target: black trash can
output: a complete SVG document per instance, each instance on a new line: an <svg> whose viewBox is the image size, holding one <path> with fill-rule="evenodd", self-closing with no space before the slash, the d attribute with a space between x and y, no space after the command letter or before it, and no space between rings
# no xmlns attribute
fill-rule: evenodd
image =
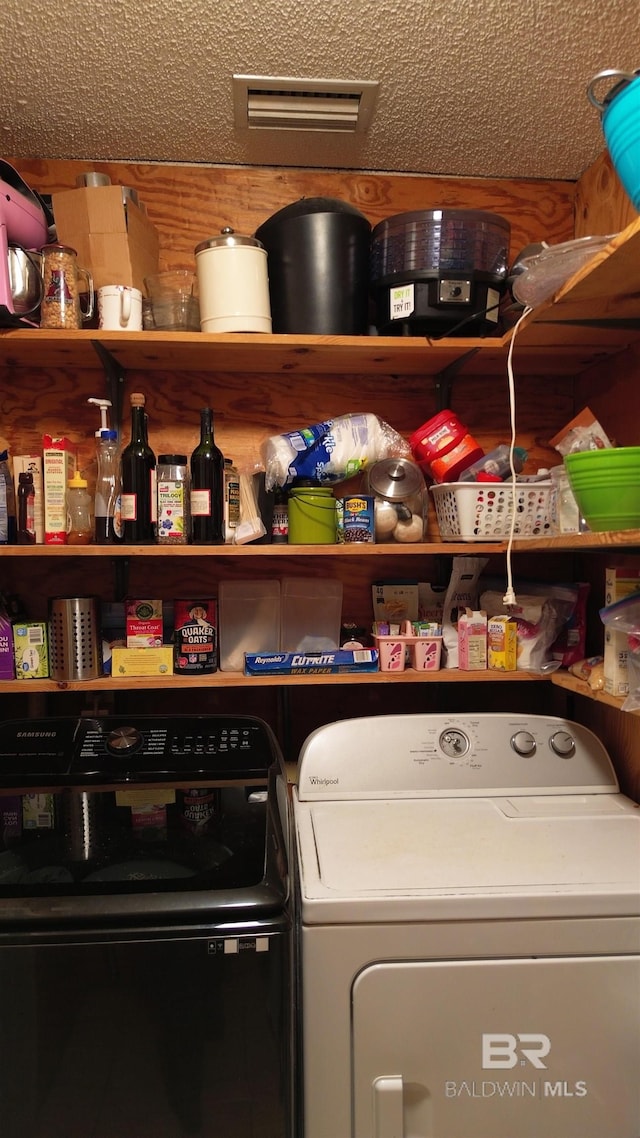
<svg viewBox="0 0 640 1138"><path fill-rule="evenodd" d="M364 214L348 203L337 199L319 197L301 199L279 210L258 228L255 235L267 250L272 329L274 333L301 334L358 335L367 333L369 321L369 258L371 226Z"/></svg>

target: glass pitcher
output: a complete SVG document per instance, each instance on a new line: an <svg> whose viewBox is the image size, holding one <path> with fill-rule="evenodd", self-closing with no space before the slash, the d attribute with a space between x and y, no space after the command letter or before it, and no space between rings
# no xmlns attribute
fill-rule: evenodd
<svg viewBox="0 0 640 1138"><path fill-rule="evenodd" d="M83 320L88 320L92 317L94 308L94 290L92 278L88 271L78 266L76 251L69 246L58 244L49 244L42 247L42 264L43 290L40 325L45 328L77 329L82 327ZM87 297L86 308L82 308L80 296L80 278L86 279Z"/></svg>

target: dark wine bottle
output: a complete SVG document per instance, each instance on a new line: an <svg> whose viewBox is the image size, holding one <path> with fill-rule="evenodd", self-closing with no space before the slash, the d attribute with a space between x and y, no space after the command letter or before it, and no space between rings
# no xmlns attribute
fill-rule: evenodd
<svg viewBox="0 0 640 1138"><path fill-rule="evenodd" d="M129 444L123 449L121 463L122 479L121 510L123 539L126 544L150 544L156 541L156 498L155 485L156 461L154 453L148 445L145 408L145 395L133 392L130 396L131 410L131 438Z"/></svg>
<svg viewBox="0 0 640 1138"><path fill-rule="evenodd" d="M197 544L209 544L222 543L224 539L224 457L214 440L213 411L207 407L201 410L200 442L194 450L190 458L191 478L192 541Z"/></svg>

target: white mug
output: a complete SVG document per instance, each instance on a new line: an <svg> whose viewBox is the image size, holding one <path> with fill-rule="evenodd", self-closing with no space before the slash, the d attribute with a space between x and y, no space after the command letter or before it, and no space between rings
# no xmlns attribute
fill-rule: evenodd
<svg viewBox="0 0 640 1138"><path fill-rule="evenodd" d="M100 287L97 291L98 301L99 327L106 330L142 330L142 295L140 290L127 285L109 285Z"/></svg>

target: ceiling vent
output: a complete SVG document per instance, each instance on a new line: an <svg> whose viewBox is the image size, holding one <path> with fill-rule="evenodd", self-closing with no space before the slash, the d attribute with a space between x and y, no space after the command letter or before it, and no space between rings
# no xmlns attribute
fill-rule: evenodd
<svg viewBox="0 0 640 1138"><path fill-rule="evenodd" d="M299 130L334 132L365 132L370 124L379 86L377 81L320 80L242 75L233 75L235 127L241 129Z"/></svg>

